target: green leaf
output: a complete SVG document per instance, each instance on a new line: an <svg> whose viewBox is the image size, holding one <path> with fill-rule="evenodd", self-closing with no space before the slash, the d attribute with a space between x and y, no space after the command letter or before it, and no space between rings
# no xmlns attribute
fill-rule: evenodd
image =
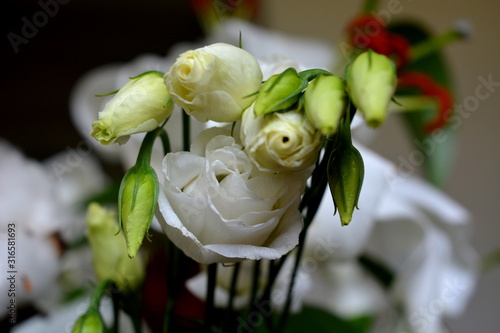
<svg viewBox="0 0 500 333"><path fill-rule="evenodd" d="M450 173L451 166L454 164L454 159L456 151L456 129L452 126L445 126L439 136L439 140L432 134L426 133L424 130L425 124L435 117L435 110L431 109L422 109L421 112L411 112L402 114L409 129L414 139L413 143L416 149L418 149L424 154L424 170L426 178L434 184L442 187ZM408 65L404 71L417 71L425 73L431 77L437 82L447 88L453 90L451 84L451 80L447 64L440 52L434 52ZM421 27L411 23L401 23L399 24L390 26L389 30L402 35L409 40L412 45L420 42L428 38L430 34Z"/></svg>
<svg viewBox="0 0 500 333"><path fill-rule="evenodd" d="M321 309L309 306L305 306L300 313L296 314L290 316L286 327L283 333L302 333L306 332L323 333L335 333L339 332L346 333L363 333L368 332L372 322L372 318L367 316L359 317L351 319L345 319L341 318ZM261 325L255 329L255 333L261 333L268 332L265 327L265 325Z"/></svg>

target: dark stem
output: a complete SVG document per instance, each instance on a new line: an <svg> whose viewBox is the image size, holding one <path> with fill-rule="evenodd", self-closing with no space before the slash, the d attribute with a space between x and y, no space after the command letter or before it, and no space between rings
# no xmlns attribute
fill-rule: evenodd
<svg viewBox="0 0 500 333"><path fill-rule="evenodd" d="M259 285L260 269L261 260L255 260L254 263L253 273L252 280L252 289L251 293L250 302L251 302L249 308L252 312L254 305L255 307L254 301L256 301L257 294Z"/></svg>
<svg viewBox="0 0 500 333"><path fill-rule="evenodd" d="M236 290L237 282L241 266L241 263L236 263L233 268L232 278L230 288L230 293L228 302L227 307L224 314L223 325L223 330L225 331L228 329L229 321L230 316L233 310L234 298L236 294Z"/></svg>
<svg viewBox="0 0 500 333"><path fill-rule="evenodd" d="M178 285L182 282L179 275L180 269L180 252L178 248L168 239L167 270L167 287L168 295L167 302L165 310L163 333L169 332L172 330L173 316L173 309L178 293L181 288L182 287Z"/></svg>
<svg viewBox="0 0 500 333"><path fill-rule="evenodd" d="M113 292L111 293L112 297L113 311L113 325L111 329L112 333L118 333L119 331L119 295L115 292L116 290L116 286L113 282Z"/></svg>
<svg viewBox="0 0 500 333"><path fill-rule="evenodd" d="M190 117L184 110L182 114L183 130L183 150L185 151L189 151L190 149Z"/></svg>
<svg viewBox="0 0 500 333"><path fill-rule="evenodd" d="M217 268L217 264L208 264L208 274L207 287L205 311L205 332L211 332L212 324L214 317L215 308L214 305L214 299L216 282Z"/></svg>
<svg viewBox="0 0 500 333"><path fill-rule="evenodd" d="M168 134L163 128L160 133L160 138L162 143L164 155L166 155L170 152L171 152L170 140L169 139Z"/></svg>
<svg viewBox="0 0 500 333"><path fill-rule="evenodd" d="M300 206L301 210L302 211L306 210L306 215L304 219L304 226L299 236L299 241L297 251L291 276L291 280L288 288L286 301L284 309L278 325L277 332L282 332L284 329L289 316L290 309L292 301L293 290L295 283L302 256L308 229L319 207L328 183L327 173L327 169L329 157L335 146L334 140L328 140L326 145L324 154L320 162L317 166L313 173L311 183L311 187L307 189Z"/></svg>

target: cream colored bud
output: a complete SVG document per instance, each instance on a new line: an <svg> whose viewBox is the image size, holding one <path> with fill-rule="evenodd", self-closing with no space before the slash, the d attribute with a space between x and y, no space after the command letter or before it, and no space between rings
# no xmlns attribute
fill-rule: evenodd
<svg viewBox="0 0 500 333"><path fill-rule="evenodd" d="M261 170L269 172L277 172L281 171L300 172L310 167L316 162L322 142L322 136L305 117L302 111L296 110L285 112L276 112L268 115L260 116L256 116L252 106L245 111L242 120L240 135L245 147L245 149L250 158Z"/></svg>
<svg viewBox="0 0 500 333"><path fill-rule="evenodd" d="M163 81L163 74L158 72L146 72L132 79L120 89L116 95L107 103L103 111L99 112L99 119L92 124L93 128L90 135L102 144L106 145L114 143L115 141L121 144L126 142L131 134L151 131L157 128L171 115L173 108L173 104Z"/></svg>
<svg viewBox="0 0 500 333"><path fill-rule="evenodd" d="M225 43L218 43L194 50L188 51L180 55L169 71L164 77L166 86L175 103L180 106L190 115L201 121L233 122L241 118L243 111L251 105L256 98L253 94L258 91L262 81L262 72L256 59L248 52L240 48Z"/></svg>

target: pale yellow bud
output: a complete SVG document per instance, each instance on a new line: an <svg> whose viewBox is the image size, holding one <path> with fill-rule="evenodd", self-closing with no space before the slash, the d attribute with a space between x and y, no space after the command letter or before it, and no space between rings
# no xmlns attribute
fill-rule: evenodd
<svg viewBox="0 0 500 333"><path fill-rule="evenodd" d="M103 111L99 112L99 119L92 124L93 129L90 134L92 137L104 145L112 144L116 141L121 144L126 142L131 134L151 131L157 128L171 115L173 108L173 104L170 99L170 96L163 81L163 74L158 72L146 72L132 79L120 89L116 95L107 103Z"/></svg>
<svg viewBox="0 0 500 333"><path fill-rule="evenodd" d="M344 83L341 78L331 75L319 75L309 83L304 95L304 105L306 117L316 128L320 130L322 134L328 137L336 133L338 127L346 106L346 100Z"/></svg>
<svg viewBox="0 0 500 333"><path fill-rule="evenodd" d="M117 222L116 212L112 210L107 210L96 203L91 203L88 208L87 215L87 224L88 228L87 235L92 251L94 268L96 276L99 281L104 281L109 279L114 281L120 290L126 290L135 288L138 284L142 282L144 275L144 263L141 257L137 256L131 259L128 255L126 242L123 233L118 233L119 228Z"/></svg>
<svg viewBox="0 0 500 333"><path fill-rule="evenodd" d="M389 104L396 88L397 83L396 68L393 62L387 57L370 50L368 50L357 57L347 69L346 76L348 93L356 107L360 110L369 126L376 127L380 125L386 118Z"/></svg>

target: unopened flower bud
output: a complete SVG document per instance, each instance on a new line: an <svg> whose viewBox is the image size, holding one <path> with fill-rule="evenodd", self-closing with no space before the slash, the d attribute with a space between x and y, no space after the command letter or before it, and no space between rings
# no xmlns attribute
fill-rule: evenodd
<svg viewBox="0 0 500 333"><path fill-rule="evenodd" d="M197 49L185 52L179 56L174 64L164 78L166 86L176 104L182 107L186 113L203 122L210 120L220 122L233 122L241 118L243 111L251 105L256 98L252 94L258 90L262 82L262 73L258 61L248 52L238 47L223 43L217 43Z"/></svg>
<svg viewBox="0 0 500 333"><path fill-rule="evenodd" d="M79 318L73 327L72 333L103 333L107 332L105 325L99 311L89 310Z"/></svg>
<svg viewBox="0 0 500 333"><path fill-rule="evenodd" d="M336 132L345 109L346 105L344 82L340 78L332 75L319 75L309 83L304 95L304 105L306 117L324 136L331 136Z"/></svg>
<svg viewBox="0 0 500 333"><path fill-rule="evenodd" d="M122 181L119 194L119 211L121 224L127 243L128 255L133 258L137 253L149 228L154 215L158 198L159 185L156 172L148 165L137 164L127 172Z"/></svg>
<svg viewBox="0 0 500 333"><path fill-rule="evenodd" d="M135 288L138 284L142 282L144 275L144 263L140 255L130 259L127 253L127 246L123 234L117 233L118 227L117 219L115 211L105 209L96 203L91 203L88 208L87 217L87 224L88 228L87 235L93 254L93 263L96 276L99 281L113 280L120 290L124 291Z"/></svg>
<svg viewBox="0 0 500 333"><path fill-rule="evenodd" d="M163 73L153 71L144 73L132 79L120 89L116 95L107 103L103 111L99 112L99 120L93 122L90 135L99 142L104 145L112 144L116 141L122 144L126 142L131 134L151 131L160 126L171 114L173 109L173 105L163 79Z"/></svg>
<svg viewBox="0 0 500 333"><path fill-rule="evenodd" d="M257 117L258 116L280 110L284 110L289 108L297 102L301 93L307 85L307 81L299 76L297 72L294 68L289 68L282 73L272 76L262 85L254 105L254 111Z"/></svg>
<svg viewBox="0 0 500 333"><path fill-rule="evenodd" d="M369 126L376 127L380 125L385 119L388 111L388 107L396 88L397 83L396 68L393 62L387 57L370 50L359 55L351 64L346 71L347 90L355 106L360 110Z"/></svg>
<svg viewBox="0 0 500 333"><path fill-rule="evenodd" d="M329 159L327 176L330 189L335 205L336 209L339 213L342 225L348 225L352 219L352 215L355 207L358 208L358 201L364 177L364 165L362 157L358 150L352 144L349 125L349 120L344 119L341 121L345 124L340 128L338 146L333 152Z"/></svg>

